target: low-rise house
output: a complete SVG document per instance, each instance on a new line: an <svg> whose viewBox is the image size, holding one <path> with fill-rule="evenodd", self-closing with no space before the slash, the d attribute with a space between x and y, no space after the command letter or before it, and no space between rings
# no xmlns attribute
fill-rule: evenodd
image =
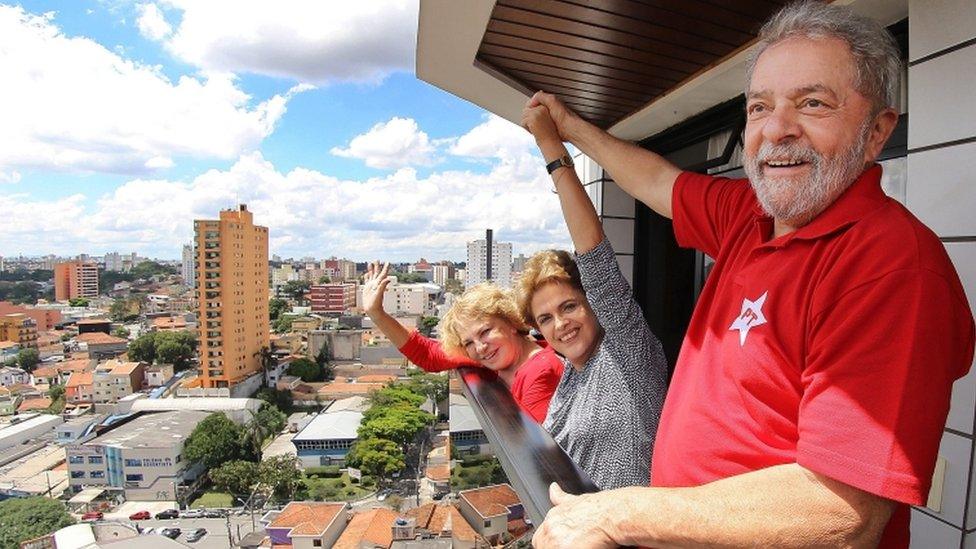
<svg viewBox="0 0 976 549"><path fill-rule="evenodd" d="M173 377L175 373L173 364L153 364L145 368L145 385L149 387L159 387L164 385Z"/></svg>
<svg viewBox="0 0 976 549"><path fill-rule="evenodd" d="M16 358L18 356L20 349L19 343L12 341L0 340L0 363L5 363Z"/></svg>
<svg viewBox="0 0 976 549"><path fill-rule="evenodd" d="M12 416L16 411L22 399L20 396L13 393L6 387L0 387L0 416Z"/></svg>
<svg viewBox="0 0 976 549"><path fill-rule="evenodd" d="M398 515L390 509L382 508L369 510L355 513L333 547L335 549L388 549L393 540L393 532L394 522L398 519Z"/></svg>
<svg viewBox="0 0 976 549"><path fill-rule="evenodd" d="M524 518L524 508L517 494L508 483L458 492L458 508L462 515L476 532L494 545L507 542L518 537L526 532L527 528Z"/></svg>
<svg viewBox="0 0 976 549"><path fill-rule="evenodd" d="M110 360L97 366L93 375L94 403L112 403L141 389L143 381L144 364L139 362L123 362L119 360Z"/></svg>
<svg viewBox="0 0 976 549"><path fill-rule="evenodd" d="M36 412L44 412L51 406L52 400L47 397L31 397L23 400L17 408L17 413Z"/></svg>
<svg viewBox="0 0 976 549"><path fill-rule="evenodd" d="M312 502L290 502L284 509L267 514L261 521L267 523L266 530L273 548L283 546L298 549L307 549L333 547L345 528L349 518L349 507L342 503Z"/></svg>
<svg viewBox="0 0 976 549"><path fill-rule="evenodd" d="M0 368L0 386L7 387L18 384L30 384L30 374L20 368L5 366Z"/></svg>
<svg viewBox="0 0 976 549"><path fill-rule="evenodd" d="M62 384L66 384L71 374L77 372L86 372L93 371L97 362L87 358L80 358L76 359L70 359L53 365L57 370L59 377L58 383Z"/></svg>
<svg viewBox="0 0 976 549"><path fill-rule="evenodd" d="M183 331L188 329L188 325L186 319L181 316L169 316L167 317L160 317L152 320L152 330L159 331L165 332L170 331Z"/></svg>
<svg viewBox="0 0 976 549"><path fill-rule="evenodd" d="M299 376L287 375L283 375L278 379L276 384L274 385L277 390L288 391L296 389L302 382L301 378Z"/></svg>
<svg viewBox="0 0 976 549"><path fill-rule="evenodd" d="M72 372L69 377L65 385L65 397L67 402L72 404L85 403L90 403L94 401L94 390L93 377L94 373L90 371L84 371L80 372Z"/></svg>
<svg viewBox="0 0 976 549"><path fill-rule="evenodd" d="M339 381L333 381L322 386L317 392L318 398L322 400L337 400L354 396L368 396L373 392L381 389L386 385L383 383L351 383Z"/></svg>
<svg viewBox="0 0 976 549"><path fill-rule="evenodd" d="M400 529L401 535L394 531L394 541L390 548L398 548L397 540L406 539L412 540L419 537L426 546L436 546L432 541L448 540L452 549L473 549L478 546L483 547L488 546L463 517L456 506L448 504L429 503L409 510L405 513L406 518L413 520L412 529ZM404 546L413 549L409 544L401 542L400 546Z"/></svg>
<svg viewBox="0 0 976 549"><path fill-rule="evenodd" d="M88 352L89 357L98 360L102 360L116 357L126 352L128 345L128 340L113 336L100 332L83 333L76 337L76 342Z"/></svg>
<svg viewBox="0 0 976 549"><path fill-rule="evenodd" d="M79 334L92 333L100 332L108 335L111 331L111 321L108 319L99 319L87 318L76 321L76 325Z"/></svg>
<svg viewBox="0 0 976 549"><path fill-rule="evenodd" d="M352 445L358 437L357 432L362 420L363 414L357 411L344 410L332 412L327 411L316 416L291 439L297 451L301 467L307 467L338 464L343 464Z"/></svg>
<svg viewBox="0 0 976 549"><path fill-rule="evenodd" d="M33 385L44 385L49 386L61 383L61 377L56 366L39 366L30 375L30 383Z"/></svg>

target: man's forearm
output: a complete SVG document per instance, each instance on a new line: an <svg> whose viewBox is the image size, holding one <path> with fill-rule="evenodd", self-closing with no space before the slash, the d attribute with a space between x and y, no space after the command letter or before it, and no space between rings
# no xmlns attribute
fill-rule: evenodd
<svg viewBox="0 0 976 549"><path fill-rule="evenodd" d="M670 162L657 154L615 137L577 116L572 116L567 122L564 134L570 142L607 171L618 185L626 192L665 217L671 218L671 193L674 181L681 170Z"/></svg>
<svg viewBox="0 0 976 549"><path fill-rule="evenodd" d="M617 515L610 529L615 541L623 545L641 545L659 547L741 547L748 546L793 547L827 546L872 547L876 545L894 507L894 503L816 474L794 463L739 475L694 488L628 488L620 491L620 508L628 511Z"/></svg>

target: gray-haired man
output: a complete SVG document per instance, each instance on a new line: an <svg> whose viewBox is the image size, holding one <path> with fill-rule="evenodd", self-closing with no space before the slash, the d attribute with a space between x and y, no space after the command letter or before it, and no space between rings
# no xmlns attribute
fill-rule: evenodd
<svg viewBox="0 0 976 549"><path fill-rule="evenodd" d="M865 546L908 547L908 505L922 503L929 485L953 381L967 372L973 356L974 320L957 275L936 236L880 189L881 168L874 163L899 118L891 107L900 64L892 40L880 26L841 7L813 2L788 6L767 23L750 70L744 152L748 182L684 173L657 155L614 138L581 120L552 96L539 92L525 108L545 110L559 135L536 137L547 162L562 153L560 141L570 141L608 170L621 188L674 222L678 243L703 250L717 259L686 335L659 427L650 488L628 488L575 497L551 487L554 506L534 538L537 547L688 546Z"/></svg>

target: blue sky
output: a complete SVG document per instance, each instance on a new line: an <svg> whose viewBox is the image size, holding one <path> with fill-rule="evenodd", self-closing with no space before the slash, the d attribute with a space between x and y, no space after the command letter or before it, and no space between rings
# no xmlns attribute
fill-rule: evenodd
<svg viewBox="0 0 976 549"><path fill-rule="evenodd" d="M567 244L567 235L532 140L522 129L415 78L413 74L417 7L415 2L328 3L306 0L276 3L273 10L243 2L172 0L154 2L95 1L0 3L0 79L5 82L5 99L0 104L0 256L128 252L173 259L192 234L192 219L215 217L218 211L243 200L270 231L272 253L284 256L344 256L353 259L464 259L464 243L492 227L501 239L514 242L516 253Z"/></svg>

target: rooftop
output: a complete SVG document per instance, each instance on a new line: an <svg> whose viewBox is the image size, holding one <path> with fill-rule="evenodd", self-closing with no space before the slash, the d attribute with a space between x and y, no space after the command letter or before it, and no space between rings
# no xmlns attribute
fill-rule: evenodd
<svg viewBox="0 0 976 549"><path fill-rule="evenodd" d="M131 410L133 412L182 411L219 412L229 412L249 410L256 412L262 405L262 400L247 398L198 397L189 397L185 398L145 399L133 400Z"/></svg>
<svg viewBox="0 0 976 549"><path fill-rule="evenodd" d="M399 516L390 509L378 508L370 511L355 513L343 532L334 545L334 549L359 549L365 541L368 547L376 545L388 547L392 541L392 524Z"/></svg>
<svg viewBox="0 0 976 549"><path fill-rule="evenodd" d="M104 434L84 444L97 445L114 446L128 448L168 448L174 441L184 440L190 435L197 424L210 415L206 412L192 411L172 411L143 415Z"/></svg>
<svg viewBox="0 0 976 549"><path fill-rule="evenodd" d="M481 431L482 427L475 415L469 403L463 396L457 395L452 393L449 397L450 403L449 415L450 419L450 432L462 432Z"/></svg>
<svg viewBox="0 0 976 549"><path fill-rule="evenodd" d="M344 410L335 412L328 412L317 415L293 438L293 442L308 440L350 440L358 438L357 432L364 414L354 411Z"/></svg>
<svg viewBox="0 0 976 549"><path fill-rule="evenodd" d="M346 505L341 503L311 502L290 502L268 526L270 528L289 528L291 536L298 535L312 536L322 534L341 512L345 509Z"/></svg>
<svg viewBox="0 0 976 549"><path fill-rule="evenodd" d="M51 406L52 400L46 397L37 397L35 398L30 398L26 399L18 406L17 411L19 412L36 411L45 410Z"/></svg>
<svg viewBox="0 0 976 549"><path fill-rule="evenodd" d="M354 396L334 401L327 409L327 412L331 413L341 411L346 411L365 412L365 410L369 408L369 404L366 398L362 396Z"/></svg>
<svg viewBox="0 0 976 549"><path fill-rule="evenodd" d="M117 344L126 344L127 340L109 335L101 332L90 332L88 333L81 334L76 337L76 341L85 343L90 345Z"/></svg>
<svg viewBox="0 0 976 549"><path fill-rule="evenodd" d="M93 384L93 372L89 371L75 371L71 373L66 385L67 388L85 386Z"/></svg>
<svg viewBox="0 0 976 549"><path fill-rule="evenodd" d="M508 507L521 504L520 499L510 485L506 484L492 486L479 488L459 492L459 497L467 502L484 518L508 514Z"/></svg>

